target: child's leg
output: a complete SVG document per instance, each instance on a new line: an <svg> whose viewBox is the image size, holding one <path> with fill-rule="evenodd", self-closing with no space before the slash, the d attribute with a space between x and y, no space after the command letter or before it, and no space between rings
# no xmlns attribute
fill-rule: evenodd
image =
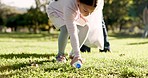
<svg viewBox="0 0 148 78"><path fill-rule="evenodd" d="M63 26L60 28L60 32L58 40L58 56L63 55L64 55L65 48L68 40L68 33L66 27L67 26Z"/></svg>
<svg viewBox="0 0 148 78"><path fill-rule="evenodd" d="M79 48L80 46L80 49L86 40L89 28L87 25L83 27L81 26L77 26L78 30L79 44L80 44ZM79 56L80 52L78 53L74 53L73 49L70 53L70 57L73 56L71 57L75 56L75 57Z"/></svg>
<svg viewBox="0 0 148 78"><path fill-rule="evenodd" d="M107 31L105 26L104 24L103 29L104 41L104 48L109 48L110 46L109 42L108 37Z"/></svg>
<svg viewBox="0 0 148 78"><path fill-rule="evenodd" d="M102 51L100 48L100 52L107 52L107 51L111 52L110 47L110 43L109 43L107 31L106 26L104 20L102 20L102 26L103 30L104 42L104 49Z"/></svg>

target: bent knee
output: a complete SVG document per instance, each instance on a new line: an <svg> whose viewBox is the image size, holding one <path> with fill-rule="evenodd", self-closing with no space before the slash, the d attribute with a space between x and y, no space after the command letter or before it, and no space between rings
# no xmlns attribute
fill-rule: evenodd
<svg viewBox="0 0 148 78"><path fill-rule="evenodd" d="M66 26L65 25L61 27L60 30L62 33L68 33Z"/></svg>

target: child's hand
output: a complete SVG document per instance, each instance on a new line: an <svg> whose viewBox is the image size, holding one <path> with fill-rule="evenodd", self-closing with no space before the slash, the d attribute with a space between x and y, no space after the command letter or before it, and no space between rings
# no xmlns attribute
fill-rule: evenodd
<svg viewBox="0 0 148 78"><path fill-rule="evenodd" d="M71 62L71 64L70 62L71 66L76 62L79 60L82 64L83 63L82 60L82 58L80 57L74 57Z"/></svg>

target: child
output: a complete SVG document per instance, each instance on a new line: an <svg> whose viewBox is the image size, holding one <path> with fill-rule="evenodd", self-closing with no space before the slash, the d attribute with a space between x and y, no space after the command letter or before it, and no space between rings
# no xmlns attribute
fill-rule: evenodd
<svg viewBox="0 0 148 78"><path fill-rule="evenodd" d="M89 47L97 47L101 49L103 49L104 43L103 37L102 22L102 12L104 1L105 0L57 0L50 3L47 8L47 13L49 18L57 29L60 29L60 32L58 40L58 53L56 57L56 60L59 62L65 62L66 59L65 58L64 53L68 38L70 35L70 40L72 48L72 52L70 54L71 59L72 57L71 65L77 61L79 60L82 62L80 51L81 46L85 43L85 45L89 45Z"/></svg>

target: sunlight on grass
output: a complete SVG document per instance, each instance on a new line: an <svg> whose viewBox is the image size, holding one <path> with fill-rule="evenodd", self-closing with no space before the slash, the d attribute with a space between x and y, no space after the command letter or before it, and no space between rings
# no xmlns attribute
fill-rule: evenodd
<svg viewBox="0 0 148 78"><path fill-rule="evenodd" d="M70 59L67 59L67 62L63 64L64 63L58 63L55 61L55 57L57 53L57 33L49 34L39 34L11 33L6 34L1 32L0 37L0 78L100 78L98 77L105 78L110 78L131 77L145 78L148 77L148 56L147 58L148 52L147 53L148 43L148 39L141 39L140 37L134 36L130 36L126 35L122 36L117 36L120 34L110 35L109 38L111 45L112 53L106 52L108 53L103 53L99 52L99 50L95 48L92 48L90 53L86 52L85 53L81 53L83 58L84 58L84 63L81 69L76 69L70 66ZM71 51L71 47L69 41L68 44L66 48L66 54ZM34 64L36 65L31 65Z"/></svg>

